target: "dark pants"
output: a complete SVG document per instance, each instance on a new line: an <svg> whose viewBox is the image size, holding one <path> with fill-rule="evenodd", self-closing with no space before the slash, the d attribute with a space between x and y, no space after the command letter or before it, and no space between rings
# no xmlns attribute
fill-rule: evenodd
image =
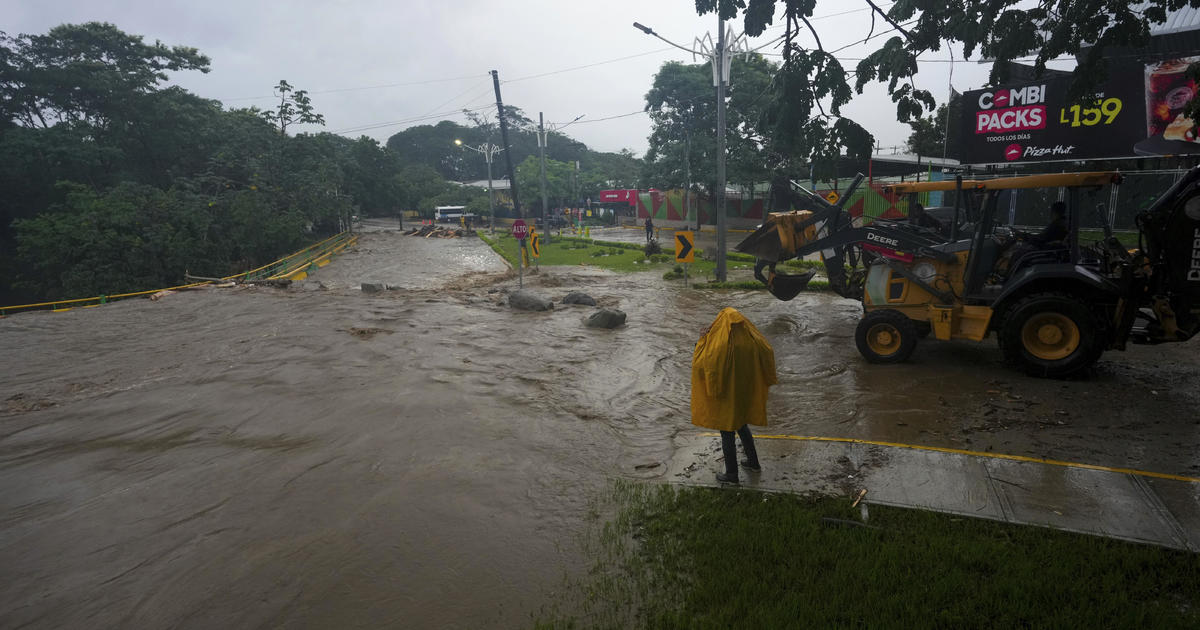
<svg viewBox="0 0 1200 630"><path fill-rule="evenodd" d="M647 226L646 231L646 239L648 242L652 240L652 228Z"/></svg>
<svg viewBox="0 0 1200 630"><path fill-rule="evenodd" d="M722 447L726 469L726 474L736 477L738 472L738 465L735 438L735 433L731 431L721 431ZM747 459L752 467L758 467L759 464L753 438L748 425L744 423L736 432L742 443Z"/></svg>

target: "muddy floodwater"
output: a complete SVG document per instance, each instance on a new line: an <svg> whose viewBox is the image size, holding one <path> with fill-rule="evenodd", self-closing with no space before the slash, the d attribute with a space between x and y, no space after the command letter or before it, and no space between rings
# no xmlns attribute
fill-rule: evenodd
<svg viewBox="0 0 1200 630"><path fill-rule="evenodd" d="M740 308L774 344L781 378L769 401L770 433L864 438L1026 455L1200 476L1199 341L1107 354L1093 373L1068 381L1030 379L1002 366L996 343L923 343L909 364L868 366L854 349L853 332L862 307L827 293L806 293L785 304L762 292L692 292L653 273L618 275L582 268L553 268L525 278L527 286L555 300L576 289L629 314L626 327L611 331L584 328L590 308L559 305L547 313L514 312L501 303L517 280L479 239L419 239L382 231L365 234L358 246L289 290L262 288L206 289L59 313L24 313L0 321L0 628L123 627L354 627L461 628L522 626L559 592L564 575L578 575L589 564L576 543L589 524L589 502L614 476L661 482L676 446L700 432L689 423L690 357L699 333L725 305ZM399 288L372 295L359 291L360 282L382 282Z"/></svg>

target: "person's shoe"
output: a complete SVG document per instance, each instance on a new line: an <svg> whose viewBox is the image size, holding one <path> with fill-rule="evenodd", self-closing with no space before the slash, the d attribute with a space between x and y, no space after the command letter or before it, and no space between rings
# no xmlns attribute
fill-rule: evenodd
<svg viewBox="0 0 1200 630"><path fill-rule="evenodd" d="M739 484L739 480L737 474L717 473L716 476L717 481L721 483Z"/></svg>
<svg viewBox="0 0 1200 630"><path fill-rule="evenodd" d="M761 465L757 462L752 462L748 459L744 459L740 461L741 466L749 470L757 472L761 472Z"/></svg>

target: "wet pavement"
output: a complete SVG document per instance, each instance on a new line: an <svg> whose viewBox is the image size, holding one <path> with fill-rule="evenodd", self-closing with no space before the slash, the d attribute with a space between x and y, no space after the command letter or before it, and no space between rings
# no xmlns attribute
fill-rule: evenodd
<svg viewBox="0 0 1200 630"><path fill-rule="evenodd" d="M358 246L289 290L265 288L206 289L59 313L33 312L0 319L0 602L0 627L467 627L524 625L590 562L577 543L594 518L590 502L615 477L671 482L673 462L696 447L701 431L689 423L690 359L695 340L722 307L734 305L755 322L775 347L781 380L768 401L769 433L859 438L1039 457L1200 477L1197 344L1175 344L1106 355L1091 374L1068 381L1032 380L1006 368L994 343L923 343L907 365L868 366L854 350L853 333L862 306L826 293L806 293L785 304L756 291L692 291L652 273L618 275L584 268L547 268L525 277L526 286L556 300L577 289L629 314L626 327L610 331L583 327L591 308L561 305L546 313L513 312L501 303L517 281L486 245L476 239L422 239L382 231L364 234ZM362 281L401 287L371 295L358 290Z"/></svg>
<svg viewBox="0 0 1200 630"><path fill-rule="evenodd" d="M957 453L891 445L805 439L800 437L765 434L755 441L763 471L739 470L741 488L801 494L812 492L859 499L862 517L869 523L869 505L886 505L927 510L1110 537L1200 553L1200 477L1179 479L1116 469L1104 470L1061 463L1016 460L982 453ZM673 483L719 487L714 474L725 469L719 438L701 436L677 452L667 474Z"/></svg>

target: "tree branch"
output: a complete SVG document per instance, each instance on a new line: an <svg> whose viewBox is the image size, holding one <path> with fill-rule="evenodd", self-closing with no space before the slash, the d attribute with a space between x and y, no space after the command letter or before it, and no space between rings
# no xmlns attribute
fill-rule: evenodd
<svg viewBox="0 0 1200 630"><path fill-rule="evenodd" d="M876 12L882 17L898 31L908 40L911 41L912 39L911 35L898 24L894 21L871 0L865 0L868 5L871 6L874 11L873 16Z"/></svg>
<svg viewBox="0 0 1200 630"><path fill-rule="evenodd" d="M816 42L817 46L820 51L824 52L824 50L819 37L815 29L808 20L805 16L801 15L800 18L806 25L810 31L813 35Z"/></svg>

